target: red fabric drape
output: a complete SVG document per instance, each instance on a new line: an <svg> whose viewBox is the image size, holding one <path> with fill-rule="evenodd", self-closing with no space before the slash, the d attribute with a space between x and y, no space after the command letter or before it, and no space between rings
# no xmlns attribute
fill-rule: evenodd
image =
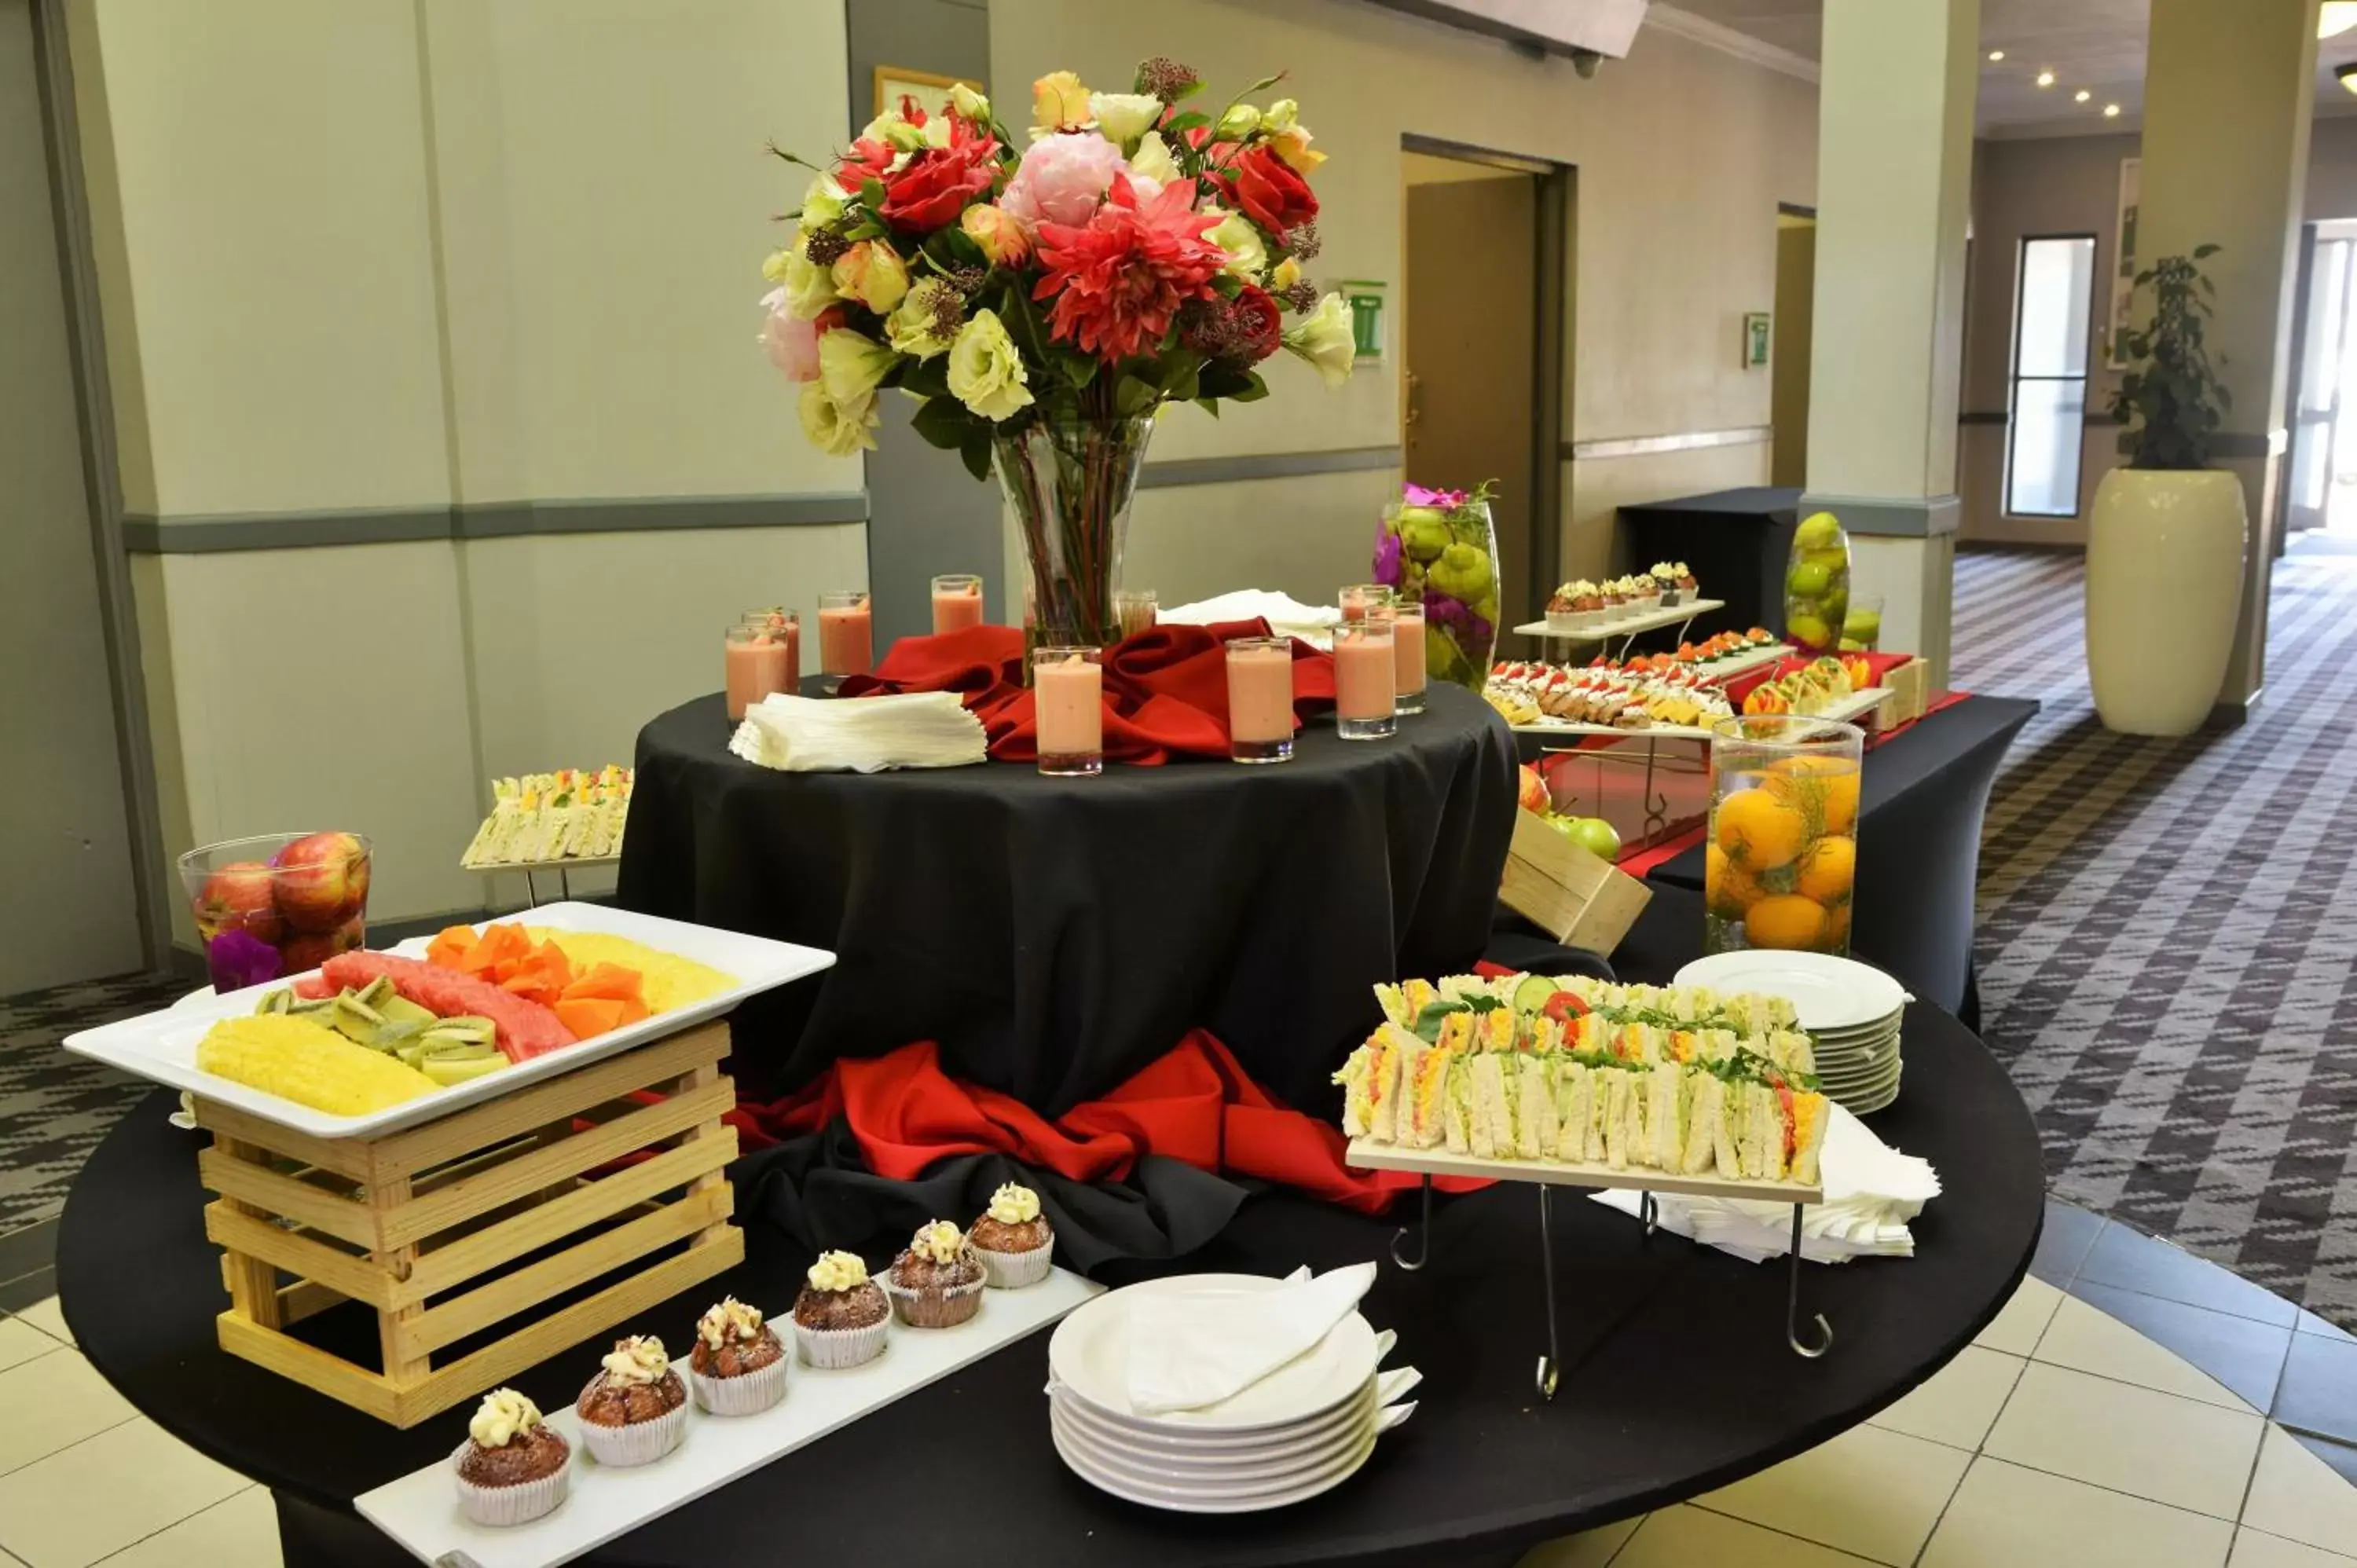
<svg viewBox="0 0 2357 1568"><path fill-rule="evenodd" d="M1265 621L1255 619L1202 627L1161 624L1107 650L1104 666L1104 753L1110 760L1146 765L1162 764L1174 753L1226 758L1230 747L1224 643L1230 638L1270 636ZM1020 682L1023 633L1016 628L981 626L938 636L904 638L896 643L873 675L846 679L843 695L944 690L957 691L985 728L990 757L1003 762L1032 762L1038 757L1032 693ZM1334 692L1331 658L1295 639L1294 703L1297 719L1330 707Z"/></svg>
<svg viewBox="0 0 2357 1568"><path fill-rule="evenodd" d="M1415 1175L1351 1171L1342 1163L1346 1142L1338 1129L1281 1104L1254 1083L1219 1040L1200 1029L1107 1095L1049 1121L1005 1094L954 1079L942 1069L933 1042L918 1042L873 1059L845 1059L796 1095L770 1104L741 1103L729 1117L748 1151L822 1128L839 1115L845 1118L871 1169L891 1180L912 1180L939 1158L996 1152L1081 1182L1126 1177L1140 1155L1157 1154L1210 1170L1270 1180L1364 1212L1379 1212L1397 1191L1418 1185ZM1487 1184L1449 1179L1439 1186L1458 1192Z"/></svg>

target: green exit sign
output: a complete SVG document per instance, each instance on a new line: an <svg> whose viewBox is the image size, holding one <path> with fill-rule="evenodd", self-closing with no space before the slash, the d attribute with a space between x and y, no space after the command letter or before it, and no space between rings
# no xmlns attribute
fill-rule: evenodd
<svg viewBox="0 0 2357 1568"><path fill-rule="evenodd" d="M1383 310L1388 285L1374 280L1343 280L1337 285L1352 315L1355 356L1359 362L1378 362L1384 357Z"/></svg>

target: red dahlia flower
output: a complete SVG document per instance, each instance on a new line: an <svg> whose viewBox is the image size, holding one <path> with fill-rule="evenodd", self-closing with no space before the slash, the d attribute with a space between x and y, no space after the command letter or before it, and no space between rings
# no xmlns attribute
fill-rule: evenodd
<svg viewBox="0 0 2357 1568"><path fill-rule="evenodd" d="M1035 298L1056 298L1049 319L1053 335L1112 363L1159 341L1181 304L1214 295L1211 283L1228 261L1226 252L1202 236L1218 220L1191 210L1192 182L1176 181L1143 203L1125 175L1115 175L1107 199L1086 225L1039 224L1039 258L1046 272L1035 289Z"/></svg>
<svg viewBox="0 0 2357 1568"><path fill-rule="evenodd" d="M1307 182L1265 145L1254 146L1226 166L1207 171L1207 177L1225 193L1231 205L1269 232L1281 246L1288 243L1292 228L1317 218L1319 205Z"/></svg>
<svg viewBox="0 0 2357 1568"><path fill-rule="evenodd" d="M919 151L898 174L885 177L887 194L880 215L892 229L909 233L928 233L957 223L962 210L974 200L987 197L997 176L996 138L959 115L951 114L952 135L949 146Z"/></svg>

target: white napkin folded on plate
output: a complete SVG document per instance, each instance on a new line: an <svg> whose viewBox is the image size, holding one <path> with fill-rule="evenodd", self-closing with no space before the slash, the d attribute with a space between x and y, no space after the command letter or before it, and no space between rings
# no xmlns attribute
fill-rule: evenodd
<svg viewBox="0 0 2357 1568"><path fill-rule="evenodd" d="M1942 1188L1929 1162L1888 1148L1846 1109L1829 1101L1830 1117L1821 1159L1821 1180L1826 1201L1803 1208L1802 1256L1812 1262L1837 1262L1859 1256L1912 1256L1913 1245L1909 1223ZM1656 1197L1659 1222L1666 1229L1754 1262L1785 1255L1790 1247L1791 1208L1785 1204L1662 1194ZM1641 1212L1641 1194L1631 1189L1597 1193L1595 1200L1634 1216Z"/></svg>
<svg viewBox="0 0 2357 1568"><path fill-rule="evenodd" d="M1370 1261L1255 1294L1160 1292L1141 1296L1130 1309L1127 1391L1132 1411L1147 1416L1199 1408L1232 1397L1315 1347L1352 1311L1376 1278L1376 1265Z"/></svg>
<svg viewBox="0 0 2357 1568"><path fill-rule="evenodd" d="M1260 618L1265 619L1275 636L1297 637L1323 650L1329 645L1331 628L1341 619L1339 607L1305 605L1282 593L1254 589L1240 589L1193 603L1157 611L1158 621L1193 625L1206 625Z"/></svg>
<svg viewBox="0 0 2357 1568"><path fill-rule="evenodd" d="M763 767L795 771L850 769L867 773L888 768L962 766L985 761L987 738L980 721L965 709L956 693L937 692L823 700L777 693L751 705L728 745L732 753Z"/></svg>

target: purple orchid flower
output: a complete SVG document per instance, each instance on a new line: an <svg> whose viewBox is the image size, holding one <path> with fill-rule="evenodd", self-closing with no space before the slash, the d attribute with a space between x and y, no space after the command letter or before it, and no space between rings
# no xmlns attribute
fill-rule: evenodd
<svg viewBox="0 0 2357 1568"><path fill-rule="evenodd" d="M1395 588L1400 585L1404 550L1400 536L1384 529L1379 532L1372 571L1373 581Z"/></svg>
<svg viewBox="0 0 2357 1568"><path fill-rule="evenodd" d="M1463 504L1469 493L1460 489L1436 489L1409 483L1403 486L1403 498L1407 504L1437 508L1444 510L1453 510Z"/></svg>
<svg viewBox="0 0 2357 1568"><path fill-rule="evenodd" d="M234 929L220 932L206 946L206 957L215 993L227 993L276 979L282 972L281 956L275 949L247 931Z"/></svg>

